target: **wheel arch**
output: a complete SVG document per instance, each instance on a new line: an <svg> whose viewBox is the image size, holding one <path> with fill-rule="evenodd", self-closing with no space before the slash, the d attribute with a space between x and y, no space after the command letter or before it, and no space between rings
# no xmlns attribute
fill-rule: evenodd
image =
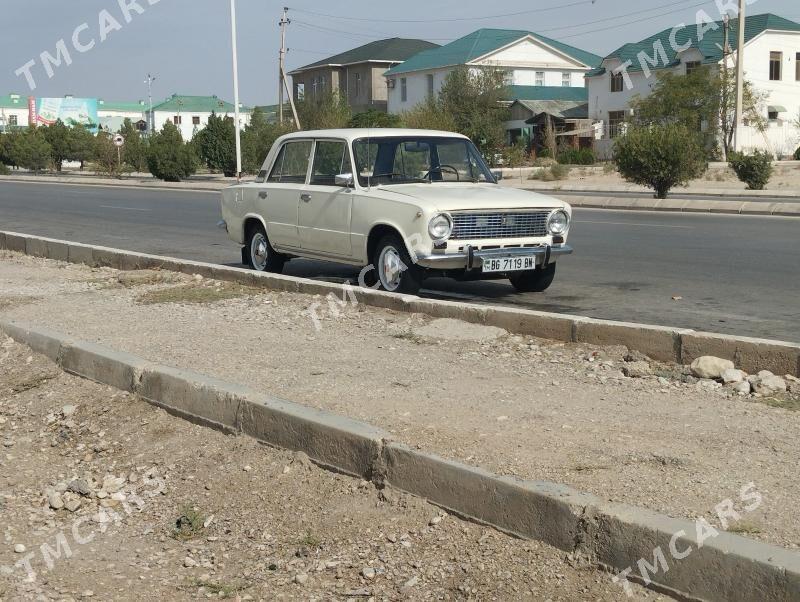
<svg viewBox="0 0 800 602"><path fill-rule="evenodd" d="M265 234L267 231L266 223L263 217L254 213L249 213L244 216L242 223L241 241L247 242L247 235L250 229L254 225L259 224L263 227Z"/></svg>
<svg viewBox="0 0 800 602"><path fill-rule="evenodd" d="M410 257L415 261L416 255L412 248L409 247L408 240L396 225L386 222L381 222L372 225L369 232L366 242L367 260L371 262L379 241L388 234L395 234L402 240Z"/></svg>

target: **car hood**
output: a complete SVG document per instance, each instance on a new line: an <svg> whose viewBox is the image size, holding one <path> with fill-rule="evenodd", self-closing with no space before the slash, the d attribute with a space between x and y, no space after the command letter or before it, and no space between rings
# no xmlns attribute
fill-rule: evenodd
<svg viewBox="0 0 800 602"><path fill-rule="evenodd" d="M414 183L410 184L401 184L379 187L382 192L413 198L438 211L515 209L530 208L569 208L568 204L556 198L539 193L491 184L451 183Z"/></svg>

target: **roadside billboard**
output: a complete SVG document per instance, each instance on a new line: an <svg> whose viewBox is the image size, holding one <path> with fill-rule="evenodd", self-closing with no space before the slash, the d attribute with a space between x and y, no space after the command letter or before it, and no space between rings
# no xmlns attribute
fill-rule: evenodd
<svg viewBox="0 0 800 602"><path fill-rule="evenodd" d="M65 125L73 127L81 124L91 131L96 132L99 124L97 99L79 98L37 98L36 103L36 124L41 125L51 125L60 119Z"/></svg>

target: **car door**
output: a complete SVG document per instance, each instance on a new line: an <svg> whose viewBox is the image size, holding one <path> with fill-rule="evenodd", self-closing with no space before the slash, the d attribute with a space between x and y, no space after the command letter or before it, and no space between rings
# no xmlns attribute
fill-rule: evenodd
<svg viewBox="0 0 800 602"><path fill-rule="evenodd" d="M301 195L298 214L298 228L302 249L331 256L352 257L351 224L353 188L336 186L335 177L341 174L352 174L353 170L348 145L344 140L316 140L313 159L308 183Z"/></svg>
<svg viewBox="0 0 800 602"><path fill-rule="evenodd" d="M313 145L312 140L290 140L285 142L278 153L264 184L258 187L255 203L256 212L264 218L267 225L267 233L272 246L286 248L300 248L300 240L298 234L298 204L305 188Z"/></svg>

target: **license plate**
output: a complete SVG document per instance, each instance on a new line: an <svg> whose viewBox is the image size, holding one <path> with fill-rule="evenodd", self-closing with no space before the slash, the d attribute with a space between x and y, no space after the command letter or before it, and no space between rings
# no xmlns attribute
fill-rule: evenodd
<svg viewBox="0 0 800 602"><path fill-rule="evenodd" d="M498 272L504 272L528 270L533 270L536 266L536 255L528 256L503 256L492 258L484 258L482 271L485 273Z"/></svg>

